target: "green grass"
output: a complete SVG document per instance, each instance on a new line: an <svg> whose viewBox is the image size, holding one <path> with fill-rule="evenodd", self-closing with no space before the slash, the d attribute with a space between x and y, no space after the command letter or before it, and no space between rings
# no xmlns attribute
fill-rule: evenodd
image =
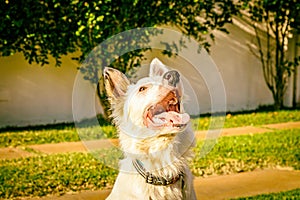
<svg viewBox="0 0 300 200"><path fill-rule="evenodd" d="M293 129L289 130L285 130L261 134L227 137L221 137L214 147L212 151L208 153L205 157L200 157L203 150L203 141L198 143L195 149L196 155L192 163L192 170L196 176L203 176L217 174L228 174L249 171L259 168L267 168L279 166L292 167L295 169L300 169L300 129Z"/></svg>
<svg viewBox="0 0 300 200"><path fill-rule="evenodd" d="M244 197L236 199L237 200L299 200L300 198L300 189L294 189L296 190L292 190L284 192L276 193L264 194L251 197Z"/></svg>
<svg viewBox="0 0 300 200"><path fill-rule="evenodd" d="M40 144L51 143L68 142L79 141L80 138L75 129L65 129L63 130L47 130L31 131L9 132L1 133L0 136L0 147L15 146L23 145Z"/></svg>
<svg viewBox="0 0 300 200"><path fill-rule="evenodd" d="M280 110L282 111L260 112L255 112L243 114L228 114L222 118L225 118L224 128L229 128L247 126L258 126L266 124L270 124L288 122L300 121L300 110ZM205 116L206 117L201 117L193 120L194 127L199 130L205 130L209 129L210 124L212 120L211 117ZM217 121L223 117L215 117L216 122Z"/></svg>
<svg viewBox="0 0 300 200"><path fill-rule="evenodd" d="M101 189L107 187L111 187L117 175L117 171L111 169L102 164L91 155L82 153L71 153L69 154L60 154L44 156L41 155L27 158L12 160L4 160L0 161L0 198L10 198L30 196L44 196L50 194L62 194L71 191L90 190ZM207 176L217 174L227 174L253 170L259 168L265 168L274 167L278 165L300 169L300 129L293 129L249 136L224 137L220 139L211 152L204 157L200 157L201 150L203 146L203 142L199 141L195 150L196 156L194 160L191 164L191 168L194 174L198 176Z"/></svg>
<svg viewBox="0 0 300 200"><path fill-rule="evenodd" d="M76 129L72 124L62 124L45 126L29 127L20 127L12 128L14 127L0 129L0 147L17 146L23 145L40 144L50 143L69 142L84 140L88 140L106 138L116 138L117 136L116 129L112 126L106 124L102 121L103 126ZM282 110L284 111L268 112L262 112L243 114L227 114L224 128L244 126L259 126L265 124L279 123L283 122L300 121L300 110ZM193 120L192 119L195 129L200 130L206 130L209 128L211 121L211 117L201 117ZM214 120L218 121L219 117L215 117Z"/></svg>
<svg viewBox="0 0 300 200"><path fill-rule="evenodd" d="M35 130L15 131L11 131L0 133L0 147L17 146L23 145L42 144L51 143L70 142L74 142L82 140L88 140L108 138L116 138L116 131L115 127L111 126L101 126L103 127L97 126L99 127L82 128L76 129L73 127L67 127L64 129L49 129Z"/></svg>
<svg viewBox="0 0 300 200"><path fill-rule="evenodd" d="M118 173L102 164L91 155L82 153L69 153L71 154L42 155L38 154L34 157L0 161L0 198L13 199L13 198L31 196L43 196L51 194L63 194L70 191L91 190L111 187ZM259 168L270 168L278 166L285 167L291 167L300 170L300 129L290 129L262 134L228 137L223 137L218 140L212 151L208 153L205 157L201 157L204 148L203 144L212 144L216 141L199 141L195 150L196 156L191 164L191 168L194 174L198 176L207 176L217 174L228 174L249 171ZM84 140L107 138L116 137L116 131L114 127L107 125L99 127L75 129L73 125L67 124L66 125L19 128L0 129L0 147L66 142ZM292 111L287 110L283 111L271 112L263 112L243 114L227 114L224 128L244 126L259 126L265 124L277 123L295 121L300 121L300 110L294 110ZM274 194L257 196L258 199L281 199L281 197L293 197L299 190L294 191L296 192ZM202 117L199 119L193 119L198 125L197 129L201 130L208 129L211 119L210 117ZM105 162L116 162L109 159ZM120 156L115 153L116 157Z"/></svg>
<svg viewBox="0 0 300 200"><path fill-rule="evenodd" d="M69 191L90 190L100 189L106 187L111 187L117 175L117 171L111 169L98 162L94 157L89 154L79 153L73 153L71 154L61 154L45 156L39 156L9 161L0 161L0 198L11 199L15 197L30 196L44 196L50 194L63 194Z"/></svg>

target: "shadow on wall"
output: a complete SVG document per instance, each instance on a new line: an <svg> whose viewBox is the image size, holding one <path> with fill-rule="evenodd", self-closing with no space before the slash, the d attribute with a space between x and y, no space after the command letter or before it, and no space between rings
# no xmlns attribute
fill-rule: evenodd
<svg viewBox="0 0 300 200"><path fill-rule="evenodd" d="M235 18L232 25L226 25L230 34L220 33L222 32L216 32L216 42L212 45L211 52L211 56L219 68L223 78L225 85L227 97L227 108L229 111L248 110L256 109L261 105L269 105L273 103L272 95L267 87L264 79L260 61L251 52L249 46L255 44L255 34L250 24L246 21L241 19Z"/></svg>

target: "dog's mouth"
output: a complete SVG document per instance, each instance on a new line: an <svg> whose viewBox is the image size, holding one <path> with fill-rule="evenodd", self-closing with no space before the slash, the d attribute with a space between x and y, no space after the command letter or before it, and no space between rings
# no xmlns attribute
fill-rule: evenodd
<svg viewBox="0 0 300 200"><path fill-rule="evenodd" d="M182 128L186 126L190 119L189 115L186 113L180 113L180 103L175 91L174 93L173 91L167 94L165 98L161 101L147 108L144 115L144 121L145 125L149 128L156 129L167 127Z"/></svg>

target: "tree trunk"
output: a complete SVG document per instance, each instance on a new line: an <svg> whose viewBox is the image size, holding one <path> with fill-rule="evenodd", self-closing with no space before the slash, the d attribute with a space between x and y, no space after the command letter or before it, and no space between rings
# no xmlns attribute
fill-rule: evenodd
<svg viewBox="0 0 300 200"><path fill-rule="evenodd" d="M272 88L274 88L272 91L274 102L274 109L277 110L282 109L284 106L284 98L286 87L287 78L288 76L285 77L286 70L285 72L284 67L285 66L279 65L277 68L277 74L275 78L275 86Z"/></svg>
<svg viewBox="0 0 300 200"><path fill-rule="evenodd" d="M100 104L103 110L103 112L102 116L107 122L111 122L110 115L111 114L109 106L109 101L107 99L106 92L105 94L104 84L102 79L101 78L97 85L97 96Z"/></svg>
<svg viewBox="0 0 300 200"><path fill-rule="evenodd" d="M294 70L293 77L293 91L292 104L293 108L296 108L297 106L297 98L296 100L297 94L297 85L298 79L297 81L298 73L298 66L296 66ZM295 38L294 41L295 39L294 46L294 58L297 58L298 56L298 49L299 33L296 31L294 31Z"/></svg>
<svg viewBox="0 0 300 200"><path fill-rule="evenodd" d="M282 89L281 88L277 88L277 90L275 94L273 95L274 103L274 108L275 110L279 110L283 108L284 106L283 101L284 93Z"/></svg>

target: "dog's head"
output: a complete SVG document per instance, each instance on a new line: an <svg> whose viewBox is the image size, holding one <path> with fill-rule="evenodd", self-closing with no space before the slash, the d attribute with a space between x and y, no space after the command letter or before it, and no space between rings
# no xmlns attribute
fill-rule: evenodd
<svg viewBox="0 0 300 200"><path fill-rule="evenodd" d="M134 84L130 84L130 82L124 74L117 70L112 68L105 68L104 73L106 91L112 106L112 116L116 124L122 132L134 137L143 139L155 136L173 136L183 131L190 119L188 114L184 112L182 101L183 89L179 73L174 70L170 70L162 63L158 59L154 59L151 63L149 77L143 78Z"/></svg>

